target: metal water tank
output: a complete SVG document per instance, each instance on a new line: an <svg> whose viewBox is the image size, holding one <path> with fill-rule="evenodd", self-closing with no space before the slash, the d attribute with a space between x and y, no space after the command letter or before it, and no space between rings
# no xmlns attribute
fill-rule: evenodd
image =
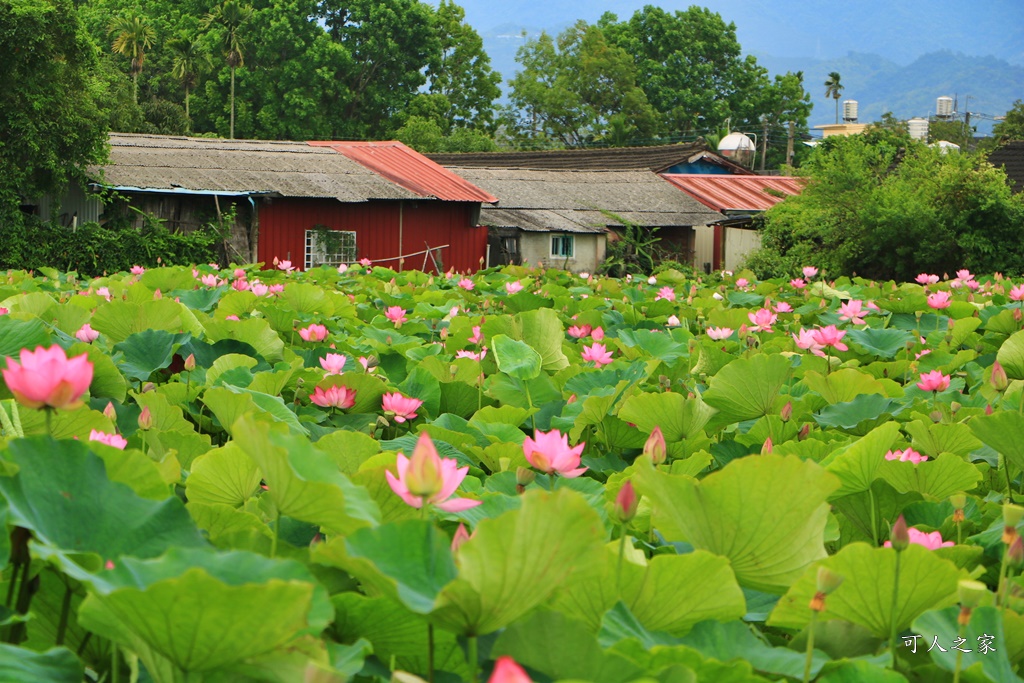
<svg viewBox="0 0 1024 683"><path fill-rule="evenodd" d="M850 99L843 102L843 121L847 123L856 123L858 118L858 101Z"/></svg>
<svg viewBox="0 0 1024 683"><path fill-rule="evenodd" d="M950 119L953 115L953 98L946 96L939 96L936 101L936 116L941 119Z"/></svg>
<svg viewBox="0 0 1024 683"><path fill-rule="evenodd" d="M733 132L722 138L718 145L718 150L721 155L747 167L752 167L756 151L756 147L753 141L747 136L738 132Z"/></svg>
<svg viewBox="0 0 1024 683"><path fill-rule="evenodd" d="M912 118L907 122L908 128L908 132L911 138L924 141L927 140L929 127L929 121L924 118Z"/></svg>

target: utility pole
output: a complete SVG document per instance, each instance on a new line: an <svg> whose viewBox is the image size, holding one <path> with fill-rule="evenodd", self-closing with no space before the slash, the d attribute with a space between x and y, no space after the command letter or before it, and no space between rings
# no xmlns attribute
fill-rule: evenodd
<svg viewBox="0 0 1024 683"><path fill-rule="evenodd" d="M766 116L762 118L763 124L762 151L760 169L763 173L765 169L765 164L767 143L768 127L768 120Z"/></svg>
<svg viewBox="0 0 1024 683"><path fill-rule="evenodd" d="M795 127L795 122L791 120L788 124L788 133L786 157L786 164L791 167L793 163L794 153Z"/></svg>

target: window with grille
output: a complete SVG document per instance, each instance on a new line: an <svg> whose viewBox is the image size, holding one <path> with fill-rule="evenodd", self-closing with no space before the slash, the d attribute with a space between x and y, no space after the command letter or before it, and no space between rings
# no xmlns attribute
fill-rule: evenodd
<svg viewBox="0 0 1024 683"><path fill-rule="evenodd" d="M574 236L570 235L560 235L551 237L551 258L574 258Z"/></svg>
<svg viewBox="0 0 1024 683"><path fill-rule="evenodd" d="M356 233L351 231L325 230L314 229L305 231L305 258L304 265L306 270L323 265L336 266L342 264L351 264L357 260Z"/></svg>

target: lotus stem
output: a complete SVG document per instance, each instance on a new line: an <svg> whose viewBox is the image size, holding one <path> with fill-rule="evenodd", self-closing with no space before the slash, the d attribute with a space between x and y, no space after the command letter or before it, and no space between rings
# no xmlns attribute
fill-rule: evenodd
<svg viewBox="0 0 1024 683"><path fill-rule="evenodd" d="M550 482L550 492L554 492L556 487L557 481L556 475L553 471L548 473Z"/></svg>
<svg viewBox="0 0 1024 683"><path fill-rule="evenodd" d="M434 683L434 669L435 665L434 658L435 641L434 636L434 627L432 623L428 623L428 628L427 632L428 640L428 683Z"/></svg>
<svg viewBox="0 0 1024 683"><path fill-rule="evenodd" d="M626 532L626 525L622 524L620 527L620 539L618 557L616 576L616 589L617 597L621 597L621 589L623 565L624 561L627 535Z"/></svg>
<svg viewBox="0 0 1024 683"><path fill-rule="evenodd" d="M526 395L528 402L528 406L531 412L531 425L532 429L536 432L536 428L535 413L533 413L533 406L532 399L528 383L527 381L524 381L524 386Z"/></svg>
<svg viewBox="0 0 1024 683"><path fill-rule="evenodd" d="M900 566L902 551L897 551L896 555L895 574L895 579L893 589L893 596L891 604L890 625L890 649L892 658L891 667L894 671L896 669L897 657L896 639L897 623L898 594L900 575Z"/></svg>
<svg viewBox="0 0 1024 683"><path fill-rule="evenodd" d="M878 535L877 531L876 508L877 507L873 489L869 486L868 492L869 494L870 518L871 528L871 535L874 547L878 547Z"/></svg>
<svg viewBox="0 0 1024 683"><path fill-rule="evenodd" d="M48 435L53 436L52 422L53 416L53 409L47 406L44 410L45 416L46 428Z"/></svg>
<svg viewBox="0 0 1024 683"><path fill-rule="evenodd" d="M63 645L66 633L71 604L73 593L71 586L67 583L65 578L65 593L62 602L61 611L58 624L55 642L55 646L59 646Z"/></svg>
<svg viewBox="0 0 1024 683"><path fill-rule="evenodd" d="M478 672L479 666L477 648L477 640L476 636L470 636L467 640L467 655L470 672L469 683L477 683L478 679Z"/></svg>
<svg viewBox="0 0 1024 683"><path fill-rule="evenodd" d="M957 653L953 679L953 683L959 683L960 679L960 674L962 666L963 649L957 648ZM965 630L965 625L961 624L958 630L958 636L961 640L964 636Z"/></svg>
<svg viewBox="0 0 1024 683"><path fill-rule="evenodd" d="M1009 546L1004 543L1004 551L1001 563L996 595L998 601L1002 612L1005 611L1004 589L1007 581L1008 554Z"/></svg>
<svg viewBox="0 0 1024 683"><path fill-rule="evenodd" d="M119 668L118 648L115 642L111 639L111 683L118 683L119 677L119 673L118 666Z"/></svg>
<svg viewBox="0 0 1024 683"><path fill-rule="evenodd" d="M279 507L276 510L275 522L270 555L271 559L275 558L277 550L280 532L281 513Z"/></svg>
<svg viewBox="0 0 1024 683"><path fill-rule="evenodd" d="M20 572L23 567L23 563L15 560L12 564L12 573L10 579L5 605L9 610L12 604L18 579Z"/></svg>
<svg viewBox="0 0 1024 683"><path fill-rule="evenodd" d="M811 679L811 674L813 662L814 628L816 623L817 611L812 610L808 627L808 634L805 665L803 679L803 683L810 683Z"/></svg>
<svg viewBox="0 0 1024 683"><path fill-rule="evenodd" d="M76 654L80 657L84 653L93 635L92 632L87 632L80 643L78 649L77 647Z"/></svg>

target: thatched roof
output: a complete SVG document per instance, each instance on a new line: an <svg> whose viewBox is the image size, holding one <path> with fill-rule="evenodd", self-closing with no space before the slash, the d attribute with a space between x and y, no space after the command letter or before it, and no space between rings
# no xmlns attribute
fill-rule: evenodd
<svg viewBox="0 0 1024 683"><path fill-rule="evenodd" d="M696 142L643 147L602 148L538 151L483 153L429 154L425 156L442 165L452 167L539 169L562 170L647 170L657 172L701 158L724 167L733 173L750 174L748 170L713 153L703 140Z"/></svg>
<svg viewBox="0 0 1024 683"><path fill-rule="evenodd" d="M110 134L110 161L101 168L90 169L104 186L149 191L198 191L259 194L263 193L288 197L332 198L344 202L361 202L373 199L423 199L418 195L400 186L330 148L314 147L302 142L255 141L126 134Z"/></svg>
<svg viewBox="0 0 1024 683"><path fill-rule="evenodd" d="M1024 141L1009 141L991 152L988 157L988 161L997 167L1003 167L1015 192L1024 192Z"/></svg>
<svg viewBox="0 0 1024 683"><path fill-rule="evenodd" d="M655 227L704 225L722 217L650 171L614 171L528 170L493 168L453 168L449 169L501 199L498 207L482 207L480 224L496 227L515 227L529 231L584 232L603 232L606 227L620 226L624 220L636 225Z"/></svg>

